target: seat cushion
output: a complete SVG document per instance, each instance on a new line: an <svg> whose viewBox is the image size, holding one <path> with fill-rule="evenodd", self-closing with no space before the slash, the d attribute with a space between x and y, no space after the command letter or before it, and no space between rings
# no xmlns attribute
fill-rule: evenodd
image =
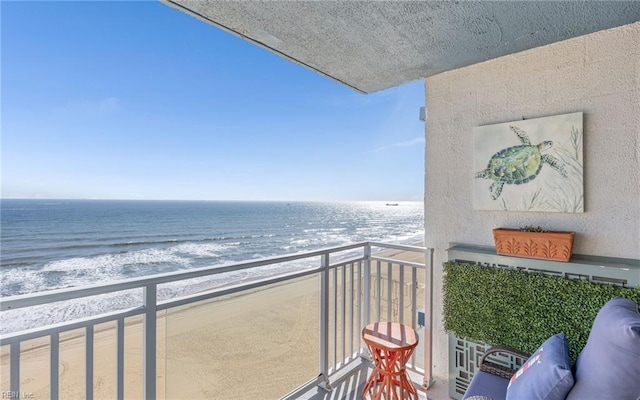
<svg viewBox="0 0 640 400"><path fill-rule="evenodd" d="M473 397L488 397L495 400L505 400L507 386L509 382L508 379L502 378L487 372L479 371L475 373L475 374L467 389L463 398L464 400L468 400Z"/></svg>
<svg viewBox="0 0 640 400"><path fill-rule="evenodd" d="M630 300L621 298L614 298L604 305L596 317L586 344L577 359L575 375L576 382L566 400L604 399L633 400L640 398L640 313L637 304Z"/></svg>
<svg viewBox="0 0 640 400"><path fill-rule="evenodd" d="M548 338L511 378L507 389L506 400L521 400L525 399L538 400L564 400L574 384L574 379L571 369L568 344L563 333L559 333Z"/></svg>

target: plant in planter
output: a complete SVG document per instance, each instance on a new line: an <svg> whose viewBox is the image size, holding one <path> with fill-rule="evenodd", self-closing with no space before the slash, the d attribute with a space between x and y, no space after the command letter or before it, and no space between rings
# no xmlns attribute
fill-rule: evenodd
<svg viewBox="0 0 640 400"><path fill-rule="evenodd" d="M527 226L520 229L499 228L493 229L494 239L497 253L502 255L551 260L566 262L570 260L575 232L551 231L544 230L540 227Z"/></svg>

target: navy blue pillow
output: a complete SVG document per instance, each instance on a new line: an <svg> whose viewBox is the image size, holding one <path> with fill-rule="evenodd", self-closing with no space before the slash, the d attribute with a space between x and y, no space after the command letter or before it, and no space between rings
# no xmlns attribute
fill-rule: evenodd
<svg viewBox="0 0 640 400"><path fill-rule="evenodd" d="M567 397L572 400L599 399L634 400L640 399L640 311L637 304L630 300L616 297L603 306L596 317L586 344L578 357L576 365L575 385Z"/></svg>
<svg viewBox="0 0 640 400"><path fill-rule="evenodd" d="M574 382L569 355L568 343L563 333L559 333L547 339L540 347L512 377L507 388L506 400L564 400L573 386Z"/></svg>

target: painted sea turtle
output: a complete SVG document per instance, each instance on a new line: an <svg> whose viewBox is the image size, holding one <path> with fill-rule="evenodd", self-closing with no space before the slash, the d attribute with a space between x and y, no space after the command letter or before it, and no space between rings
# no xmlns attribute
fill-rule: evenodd
<svg viewBox="0 0 640 400"><path fill-rule="evenodd" d="M494 180L490 187L491 196L494 201L501 195L504 184L524 184L530 182L538 176L543 164L548 164L564 177L568 176L561 161L549 154L540 154L544 151L552 147L553 141L544 141L536 145L532 145L526 132L514 126L509 127L518 137L523 144L503 149L493 155L489 161L487 168L475 174L475 178L482 178Z"/></svg>

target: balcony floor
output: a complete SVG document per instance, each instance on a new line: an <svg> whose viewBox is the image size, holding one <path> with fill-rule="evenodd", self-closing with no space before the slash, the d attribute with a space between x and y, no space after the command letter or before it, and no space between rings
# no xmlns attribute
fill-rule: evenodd
<svg viewBox="0 0 640 400"><path fill-rule="evenodd" d="M344 369L332 376L331 383L333 390L329 392L315 385L310 385L293 392L281 399L284 400L362 400L362 392L368 376L373 370L371 362L364 359L363 360L352 363ZM427 392L419 389L418 392L420 400L449 400L447 381L442 382L436 382Z"/></svg>

